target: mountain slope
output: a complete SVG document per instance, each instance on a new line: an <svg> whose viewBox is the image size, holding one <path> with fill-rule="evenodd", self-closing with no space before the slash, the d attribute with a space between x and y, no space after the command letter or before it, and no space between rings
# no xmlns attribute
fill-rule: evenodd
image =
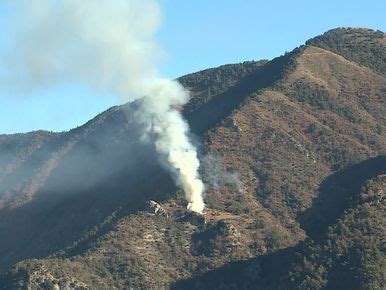
<svg viewBox="0 0 386 290"><path fill-rule="evenodd" d="M320 36L314 38L307 41L306 44L316 46L333 52L343 56L349 60L353 61L376 71L384 75L386 74L386 66L385 62L386 54L384 46L385 37L383 31L375 31L370 29L360 28L340 28L331 30Z"/></svg>
<svg viewBox="0 0 386 290"><path fill-rule="evenodd" d="M244 261L233 262L226 266L176 283L172 289L262 289L266 290L289 289L383 289L386 281L385 227L386 223L385 209L386 203L378 193L386 188L386 175L378 173L386 170L386 158L376 158L356 165L343 173L343 174L362 173L366 172L370 167L375 168L372 172L373 177L362 183L363 189L357 192L350 192L351 201L346 210L342 211L341 215L334 225L321 232L320 239L316 240L308 239L294 247L290 247L267 255ZM338 173L333 179L340 180L342 175ZM326 198L333 199L333 194Z"/></svg>
<svg viewBox="0 0 386 290"><path fill-rule="evenodd" d="M142 206L149 194L155 195L165 189L174 188L170 177L163 175L153 151L137 141L140 133L133 123L128 122L132 108L113 108L87 124L75 130L55 136L44 143L29 155L24 155L22 162L17 163L1 185L2 191L0 217L0 231L3 238L0 241L0 267L6 267L23 258L45 256L60 249L73 241L82 237L91 228L102 221L124 203L127 203L126 208L132 210ZM155 192L153 182L157 183L156 174L163 180L162 186L158 186ZM154 176L149 183L148 176Z"/></svg>
<svg viewBox="0 0 386 290"><path fill-rule="evenodd" d="M360 285L350 285L350 289L380 289L386 275L382 272L384 229L373 224L385 222L382 199L375 207L368 201L359 202L359 191L348 180L355 176L358 186L374 183L374 189L363 189L363 195L383 195L385 185L382 176L385 172L386 136L385 76L379 54L385 46L383 33L362 29L337 29L311 40L307 44L271 61L248 62L211 69L182 77L178 80L191 91L192 99L183 111L193 130L203 141L203 178L208 183L207 198L206 226L185 211L186 205L181 193L158 164L153 149L139 142L140 131L132 118L136 103L110 109L85 125L67 133L53 134L39 132L31 135L2 136L0 149L9 153L1 160L0 235L7 238L0 240L0 267L5 270L18 261L28 258L49 258L22 261L13 267L0 281L5 289L25 285L45 287L70 284L94 288L155 287L214 289L259 285L265 289L336 289L350 284L335 285L334 271L348 277L360 277ZM147 210L145 204L148 199L160 200L170 217L154 215ZM330 246L335 243L348 243L336 254ZM353 258L348 252L358 250L364 253Z"/></svg>

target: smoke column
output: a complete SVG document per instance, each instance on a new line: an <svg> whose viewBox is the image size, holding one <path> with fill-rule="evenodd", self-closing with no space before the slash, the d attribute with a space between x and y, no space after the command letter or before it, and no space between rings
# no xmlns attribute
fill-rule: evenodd
<svg viewBox="0 0 386 290"><path fill-rule="evenodd" d="M112 93L126 101L142 98L141 106L136 115L137 122L145 127L144 136L155 135L155 148L167 165L177 183L185 191L189 209L202 214L205 205L203 201L204 186L198 174L199 163L196 150L188 138L189 128L178 109L188 101L188 93L175 81L160 77L157 68L157 64L163 53L154 40L154 36L160 26L162 19L159 5L153 0L18 0L7 2L12 13L8 20L12 26L12 47L2 59L2 66L6 68L0 77L0 89L32 90L63 83L83 83L103 92Z"/></svg>

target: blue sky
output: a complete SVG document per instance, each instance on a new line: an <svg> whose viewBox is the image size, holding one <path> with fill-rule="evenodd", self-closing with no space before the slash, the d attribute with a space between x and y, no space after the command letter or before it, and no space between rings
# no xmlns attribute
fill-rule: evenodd
<svg viewBox="0 0 386 290"><path fill-rule="evenodd" d="M159 0L164 14L164 22L157 36L158 42L168 55L160 67L162 74L172 78L207 68L229 63L241 62L247 60L271 59L302 44L308 39L332 28L343 26L366 27L386 31L386 20L384 16L386 9L386 1L378 0L361 1L357 0L320 0L296 1L272 0L268 1L238 0L198 0L192 1L170 0ZM9 133L24 132L41 129L56 131L68 130L84 123L97 114L116 104L121 102L113 97L100 95L95 97L96 93L84 86L67 84L68 85L31 93L27 96L0 95L0 133ZM0 1L0 54L7 45L7 28L9 24L4 20L8 12L4 8L4 2Z"/></svg>

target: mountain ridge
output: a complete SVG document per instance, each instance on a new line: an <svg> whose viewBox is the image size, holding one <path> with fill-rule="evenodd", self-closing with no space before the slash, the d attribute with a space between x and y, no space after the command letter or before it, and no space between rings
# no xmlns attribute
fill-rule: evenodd
<svg viewBox="0 0 386 290"><path fill-rule="evenodd" d="M211 157L208 164L219 163L221 168L202 168L203 179L210 185L207 191L207 225L203 228L190 218L182 218L186 213L184 200L170 178L157 163L151 148L134 141L139 132L132 117L135 103L112 108L80 127L63 134L34 133L37 139L20 159L6 177L8 184L1 184L10 197L21 195L21 203L0 197L3 206L0 210L0 233L10 233L2 244L0 267L8 268L16 262L28 258L44 258L20 262L0 280L0 284L9 287L63 285L72 283L78 287L162 287L195 287L204 281L208 271L221 271L244 260L252 262L246 284L259 281L259 267L253 261L272 257L295 248L305 253L313 251L302 244L314 242L299 217L311 207L320 194L320 185L331 176L359 164L386 154L385 119L385 77L376 54L370 48L381 38L378 32L345 28L326 32L327 36L315 39L287 54L270 61L248 62L201 71L177 79L191 91L192 99L183 112L193 130L203 141L202 153ZM46 163L53 166L37 186L31 200L23 198L25 185L35 180L21 182L18 177L29 174ZM315 290L330 284L327 273L309 278L300 270L294 274L297 278L291 289L314 283ZM144 208L148 199L159 200L171 215L170 219L151 214ZM347 40L360 33L362 37L351 53L347 53ZM9 158L0 163L0 174L10 168ZM379 286L386 274L379 269L375 271ZM216 185L211 182L212 171L221 173ZM370 58L370 68L362 57L369 51ZM228 288L215 276L218 289ZM11 225L20 225L19 232L11 233ZM23 244L15 238L23 235L29 244ZM342 38L341 46L335 46L337 36ZM16 254L15 250L23 247L25 252ZM44 140L54 136L49 146ZM371 249L379 247L378 243L370 244ZM386 170L381 163L379 175ZM32 151L30 159L22 160ZM381 263L385 257L378 253ZM10 156L17 155L8 149ZM32 165L23 168L27 161ZM340 48L344 55L337 54ZM45 151L50 157L47 161Z"/></svg>

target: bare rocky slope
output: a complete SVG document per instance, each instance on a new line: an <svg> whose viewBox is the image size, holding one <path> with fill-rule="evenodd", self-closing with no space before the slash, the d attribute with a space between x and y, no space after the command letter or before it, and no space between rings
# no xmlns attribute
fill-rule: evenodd
<svg viewBox="0 0 386 290"><path fill-rule="evenodd" d="M0 288L68 288L202 289L384 289L386 281L386 238L385 227L386 119L385 40L383 32L357 28L338 28L312 39L290 53L271 60L222 66L181 77L179 81L191 92L192 99L183 111L196 136L202 141L202 175L207 184L205 223L202 218L186 212L184 196L158 164L153 148L139 141L140 132L132 118L137 103L112 108L77 129L61 133L38 132L0 136ZM156 214L147 205L148 200L157 200L166 214Z"/></svg>

